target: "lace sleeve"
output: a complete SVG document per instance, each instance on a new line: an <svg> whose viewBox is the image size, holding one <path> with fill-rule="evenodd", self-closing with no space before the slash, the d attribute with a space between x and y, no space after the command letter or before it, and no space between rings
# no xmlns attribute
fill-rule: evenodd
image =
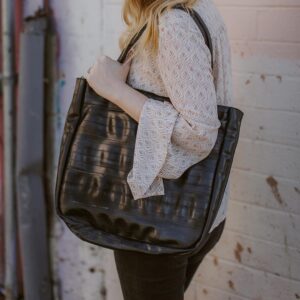
<svg viewBox="0 0 300 300"><path fill-rule="evenodd" d="M143 107L141 113L137 133L135 148L133 167L126 178L135 199L164 194L163 178L174 179L179 178L187 168L207 157L215 144L220 124L217 112L217 102L210 61L211 57L210 52L205 43L203 36L191 17L185 12L175 9L164 13L160 18L159 29L158 69L171 102L162 102L148 98Z"/></svg>

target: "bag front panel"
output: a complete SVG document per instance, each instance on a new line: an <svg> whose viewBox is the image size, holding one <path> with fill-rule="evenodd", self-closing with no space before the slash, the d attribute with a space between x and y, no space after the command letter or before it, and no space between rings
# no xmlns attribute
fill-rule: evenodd
<svg viewBox="0 0 300 300"><path fill-rule="evenodd" d="M224 136L227 125L227 115L225 107L219 109L219 116L222 124L215 147L206 159L188 169L181 177L175 180L164 179L166 195L134 200L126 181L127 175L132 166L135 137L137 129L137 123L128 115L110 102L97 95L92 89L87 86L80 111L80 117L76 126L72 125L72 142L68 143L68 155L61 166L64 170L64 175L60 181L61 189L58 196L59 202L59 209L66 222L71 222L76 234L90 236L98 231L101 237L102 232L123 238L127 241L134 241L150 245L175 249L189 249L200 239L211 207L211 197L215 174L219 161L219 154L223 146ZM101 244L101 240L95 242Z"/></svg>

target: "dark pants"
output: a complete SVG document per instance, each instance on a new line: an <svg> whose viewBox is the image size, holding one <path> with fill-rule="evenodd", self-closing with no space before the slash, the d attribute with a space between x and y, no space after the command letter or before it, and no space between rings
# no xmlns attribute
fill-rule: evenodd
<svg viewBox="0 0 300 300"><path fill-rule="evenodd" d="M114 250L114 256L119 277L123 295L125 300L183 300L185 291L188 287L198 267L205 256L216 244L219 240L222 234L225 224L225 220L219 224L209 235L204 247L194 253L186 255L154 255L122 250Z"/></svg>

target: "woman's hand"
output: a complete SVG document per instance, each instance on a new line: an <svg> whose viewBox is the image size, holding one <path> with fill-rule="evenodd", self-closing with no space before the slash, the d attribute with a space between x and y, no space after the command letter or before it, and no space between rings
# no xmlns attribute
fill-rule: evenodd
<svg viewBox="0 0 300 300"><path fill-rule="evenodd" d="M95 92L111 102L116 102L122 93L126 85L126 81L130 68L131 60L131 56L122 64L104 55L103 55L98 58L96 62L88 71L85 76L88 83L91 86Z"/></svg>
<svg viewBox="0 0 300 300"><path fill-rule="evenodd" d="M85 76L88 83L94 90L98 94L117 105L138 122L142 108L147 99L147 97L127 84L126 81L133 56L130 51L127 60L122 64L117 61L115 61L106 56L99 57L94 65L90 68Z"/></svg>

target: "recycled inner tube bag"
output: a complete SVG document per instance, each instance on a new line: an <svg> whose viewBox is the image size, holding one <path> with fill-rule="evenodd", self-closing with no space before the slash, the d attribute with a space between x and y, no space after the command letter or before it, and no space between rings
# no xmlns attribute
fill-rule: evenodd
<svg viewBox="0 0 300 300"><path fill-rule="evenodd" d="M55 208L58 215L76 236L87 242L111 249L121 249L152 254L181 254L190 253L202 246L216 215L223 197L230 172L235 151L238 141L243 112L233 107L218 105L218 116L221 123L215 145L207 157L189 168L177 179L163 179L166 195L156 196L134 200L126 180L133 163L135 141L138 123L119 107L94 92L83 77L77 78L72 100L66 118L60 148L55 190ZM212 54L212 46L211 37L205 24L195 10L176 5L172 8L184 9L192 17L201 31ZM132 39L127 47L123 50L118 59L120 63L124 62L127 54L144 30L145 25ZM164 97L142 90L137 90L145 95L159 101L170 101L169 97Z"/></svg>

